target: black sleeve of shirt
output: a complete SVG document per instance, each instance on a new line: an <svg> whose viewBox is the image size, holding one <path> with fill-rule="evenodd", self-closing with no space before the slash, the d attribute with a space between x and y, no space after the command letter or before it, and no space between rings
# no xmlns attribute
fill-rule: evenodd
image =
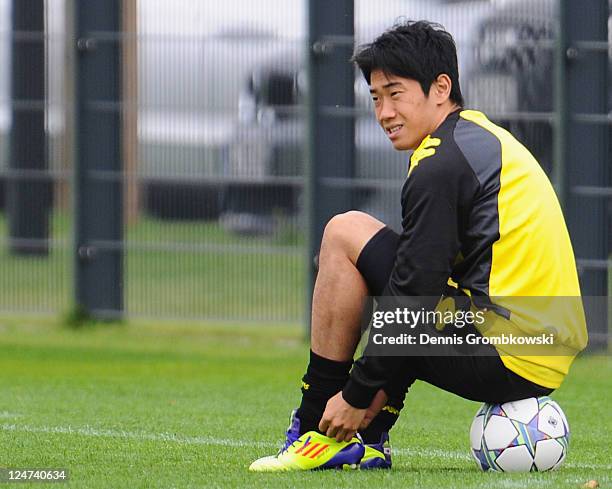
<svg viewBox="0 0 612 489"><path fill-rule="evenodd" d="M442 295L451 272L452 265L460 249L459 228L461 206L459 201L461 178L455 165L443 158L430 157L422 160L408 178L402 192L402 231L394 265L389 281L380 297L379 309L390 310L400 306L400 301L393 298L423 296L438 297ZM392 356L363 356L354 363L349 380L343 390L343 398L354 407L367 408L375 395L392 377L401 364L402 357Z"/></svg>

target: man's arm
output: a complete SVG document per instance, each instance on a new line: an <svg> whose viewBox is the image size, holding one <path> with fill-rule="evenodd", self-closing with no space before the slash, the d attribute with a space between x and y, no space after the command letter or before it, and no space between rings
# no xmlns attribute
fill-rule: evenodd
<svg viewBox="0 0 612 489"><path fill-rule="evenodd" d="M452 174L451 168L441 166L446 162L434 159L425 160L414 170L407 181L402 193L403 229L397 251L395 263L389 281L380 298L379 309L389 310L406 305L406 297L438 297L442 295L451 271L452 265L460 249L459 229L460 215L459 196L461 192L458 187L461 179ZM401 356L363 356L355 363L349 380L342 392L342 398L355 408L367 408L378 391L383 388L401 363Z"/></svg>

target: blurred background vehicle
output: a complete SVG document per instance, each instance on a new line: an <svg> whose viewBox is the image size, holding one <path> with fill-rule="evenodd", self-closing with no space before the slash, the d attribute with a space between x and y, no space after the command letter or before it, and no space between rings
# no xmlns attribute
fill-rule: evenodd
<svg viewBox="0 0 612 489"><path fill-rule="evenodd" d="M304 2L285 2L270 0L263 9L254 4L234 1L224 5L186 0L175 3L141 0L138 4L138 29L142 42L138 46L139 71L138 152L138 170L142 187L144 211L153 216L168 219L217 219L223 207L228 182L225 173L230 146L235 138L235 124L238 116L239 94L250 73L250 67L256 60L278 56L289 45L296 44L303 35Z"/></svg>
<svg viewBox="0 0 612 489"><path fill-rule="evenodd" d="M554 79L554 54L555 38L558 25L558 2L554 0L500 0L493 2L494 8L480 23L477 34L475 71L470 74L470 82L466 94L471 104L488 112L492 118L508 129L531 150L547 173L552 176L554 170L553 153ZM608 87L608 111L612 106L612 85ZM610 76L612 76L612 63L609 63ZM607 24L612 26L612 16ZM609 42L612 40L608 28ZM612 60L612 49L608 54Z"/></svg>
<svg viewBox="0 0 612 489"><path fill-rule="evenodd" d="M238 120L232 138L224 174L229 177L221 217L223 225L228 229L258 234L273 231L275 215L295 214L299 212L303 185L299 177L304 176L305 142L304 102L307 93L305 66L302 45L251 63L251 70L244 82L240 98ZM395 151L375 121L368 88L360 73L356 72L355 91L355 156L352 201L355 208L368 212L395 228L400 227L399 202L401 183L406 171L409 154ZM393 24L397 18L426 19L440 23L456 37L461 74L469 73L475 60L473 55L479 23L490 11L490 1L447 1L400 0L385 3L385 8L374 15L367 10L364 2L356 2L355 38L357 44L368 42ZM470 78L462 75L461 83L469 86Z"/></svg>
<svg viewBox="0 0 612 489"><path fill-rule="evenodd" d="M249 76L247 67L253 60L280 50L282 44L277 35L267 30L250 30L234 31L229 28L169 43L152 40L141 44L139 53L140 107L138 116L139 170L142 177L145 210L155 216L174 219L216 219L220 213L227 184L223 177L230 144L235 137L234 127L238 108L238 96L243 80ZM148 15L146 9L141 15Z"/></svg>

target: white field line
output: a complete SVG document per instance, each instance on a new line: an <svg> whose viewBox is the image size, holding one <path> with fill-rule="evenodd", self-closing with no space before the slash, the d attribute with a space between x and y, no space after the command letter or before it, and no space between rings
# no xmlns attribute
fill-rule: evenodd
<svg viewBox="0 0 612 489"><path fill-rule="evenodd" d="M38 426L11 424L0 424L0 430L5 431L34 433L66 434L93 437L100 437L126 439L130 439L138 441L156 441L169 442L188 445L209 445L242 448L262 448L277 449L280 443L249 441L245 440L217 438L210 436L202 436L192 437L171 433L156 433L138 432L119 430L101 429L88 426L79 427L63 426ZM394 448L392 453L412 457L421 457L439 459L450 459L468 461L474 460L468 453L461 451L448 451L440 449L416 448ZM563 465L569 468L599 470L612 470L612 464L579 464L570 462ZM20 415L11 415L15 418Z"/></svg>
<svg viewBox="0 0 612 489"><path fill-rule="evenodd" d="M612 464L600 464L578 463L569 462L567 463L563 463L562 467L581 469L600 470L612 470Z"/></svg>
<svg viewBox="0 0 612 489"><path fill-rule="evenodd" d="M189 437L172 433L156 433L136 432L117 430L100 429L88 426L80 427L62 426L37 426L10 424L0 424L0 430L18 432L37 433L68 434L92 437L105 437L112 438L131 439L141 441L158 441L171 442L189 445L211 445L242 448L249 447L269 448L276 447L277 444L262 442L238 440L226 439L204 436L194 437Z"/></svg>
<svg viewBox="0 0 612 489"><path fill-rule="evenodd" d="M21 415L17 413L13 413L5 411L1 411L0 414L0 419L13 419L21 417Z"/></svg>
<svg viewBox="0 0 612 489"><path fill-rule="evenodd" d="M503 489L524 488L530 487L530 481L524 479L520 480L505 479L501 476L495 478L494 487ZM537 482L538 488L543 487L558 487L559 481L557 480L553 481L547 480L539 480ZM574 482L571 480L567 480L566 478L565 482L568 483ZM576 483L576 487L580 487L580 483Z"/></svg>
<svg viewBox="0 0 612 489"><path fill-rule="evenodd" d="M442 458L460 460L466 460L470 461L474 459L468 453L461 451L450 451L432 448L392 448L393 454L397 454L415 457Z"/></svg>
<svg viewBox="0 0 612 489"><path fill-rule="evenodd" d="M524 489L527 487L528 481L524 479L520 480L505 479L497 476L495 482L494 480L495 487L512 489L513 488L520 488ZM571 478L566 478L564 483L575 485L575 487L583 487L587 481L583 479ZM558 487L559 481L554 481L543 479L537 482L538 487ZM598 479L602 482L601 478Z"/></svg>

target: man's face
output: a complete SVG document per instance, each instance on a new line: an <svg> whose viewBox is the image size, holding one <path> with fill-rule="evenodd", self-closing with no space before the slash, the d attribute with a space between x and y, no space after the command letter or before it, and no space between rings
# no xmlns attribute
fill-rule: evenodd
<svg viewBox="0 0 612 489"><path fill-rule="evenodd" d="M435 130L439 122L438 106L436 97L426 97L419 83L415 80L392 75L388 75L379 70L371 72L370 81L370 90L373 99L375 112L377 119L396 150L416 149L423 139L429 134Z"/></svg>

